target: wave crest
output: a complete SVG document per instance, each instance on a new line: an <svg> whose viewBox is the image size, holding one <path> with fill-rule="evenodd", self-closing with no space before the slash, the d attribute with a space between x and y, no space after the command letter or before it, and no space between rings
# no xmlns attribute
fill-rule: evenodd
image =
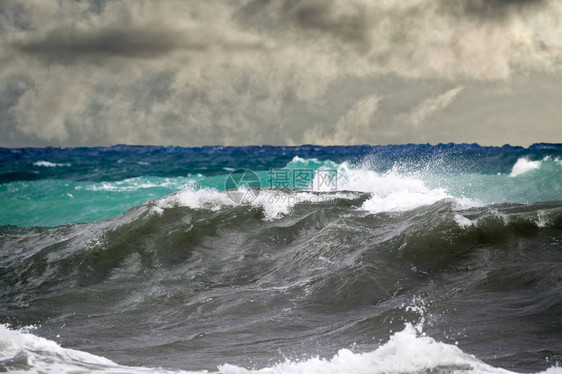
<svg viewBox="0 0 562 374"><path fill-rule="evenodd" d="M507 374L512 372L485 364L471 355L464 352L456 346L440 342L423 334L419 334L411 324L406 324L402 331L392 334L387 342L371 352L355 353L348 349L341 349L330 359L315 357L300 361L289 360L260 369L249 369L229 364L220 365L214 373L219 374L337 374L427 373L468 373ZM209 371L166 370L159 368L153 368L122 366L103 357L80 351L61 347L55 342L35 335L24 330L12 330L5 325L0 325L0 369L23 372L52 372L62 373L89 370L108 374L114 373L205 374ZM541 373L548 374L562 374L562 367L552 367Z"/></svg>

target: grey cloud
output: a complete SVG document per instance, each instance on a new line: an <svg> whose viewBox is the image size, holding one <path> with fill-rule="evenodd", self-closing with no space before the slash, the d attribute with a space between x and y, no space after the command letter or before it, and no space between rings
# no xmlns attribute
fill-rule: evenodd
<svg viewBox="0 0 562 374"><path fill-rule="evenodd" d="M352 41L365 42L368 30L368 20L364 12L365 9L360 5L352 12L345 14L338 14L334 13L330 2L312 2L300 2L293 8L295 19L299 26L320 31L329 33L346 41Z"/></svg>
<svg viewBox="0 0 562 374"><path fill-rule="evenodd" d="M15 28L22 30L29 30L31 26L28 19L26 17L26 13L23 4L17 3L7 0L0 3L0 31L5 32L9 32L11 24Z"/></svg>
<svg viewBox="0 0 562 374"><path fill-rule="evenodd" d="M271 31L282 34L294 29L300 32L306 32L310 33L309 37L316 38L326 36L336 38L347 43L366 43L373 19L369 19L368 13L365 5L357 2L350 2L344 7L332 0L314 0L306 1L284 0L253 0L240 9L238 17L265 32Z"/></svg>
<svg viewBox="0 0 562 374"><path fill-rule="evenodd" d="M51 3L41 3L53 13L51 22L43 21L22 34L23 29L15 16L11 16L14 29L18 31L3 41L15 53L41 58L49 62L69 63L78 60L86 61L93 59L98 62L107 57L124 57L133 59L163 56L175 52L184 53L214 51L240 51L265 50L266 46L259 36L240 33L220 26L221 18L213 20L209 14L201 16L185 13L185 3L173 1L168 2L169 7L162 3L115 1L95 1L89 2L79 1L74 9L67 2L57 8ZM27 19L32 18L37 9L32 8L34 4L24 7L17 3L13 3L1 12L7 17L13 13L20 14L19 18ZM67 18L57 13L68 12ZM35 18L42 17L36 13Z"/></svg>
<svg viewBox="0 0 562 374"><path fill-rule="evenodd" d="M60 29L52 30L39 39L14 42L12 46L18 50L30 54L46 56L52 59L59 58L95 55L107 56L138 57L147 57L164 54L181 47L188 47L201 50L205 45L195 43L188 45L182 42L181 34L172 30L157 30L146 27L133 27L109 28L95 32Z"/></svg>
<svg viewBox="0 0 562 374"><path fill-rule="evenodd" d="M214 48L218 48L222 50L260 50L266 47L260 40L229 40L228 35L212 34L205 30L195 28L191 30L179 30L160 22L154 22L137 25L128 25L126 19L117 24L94 30L79 28L59 28L51 30L41 37L29 37L25 39L15 41L10 45L18 51L37 56L53 61L67 61L81 58L110 57L115 56L119 57L146 58L164 55L175 51L188 52L192 51L199 52Z"/></svg>
<svg viewBox="0 0 562 374"><path fill-rule="evenodd" d="M512 73L514 68L531 64L550 67L560 52L560 48L553 48L557 34L551 35L542 28L539 14L552 13L554 17L560 16L560 4L543 0L439 0L434 2L413 0L400 2L326 1L311 0L304 2L289 0L278 0L260 1L256 0L249 3L236 13L241 21L278 41L288 42L323 53L331 54L334 62L341 64L342 72L348 66L357 73L365 75L395 70L402 62L411 58L412 62L403 69L401 74L408 76L461 76L480 79L505 79ZM551 20L552 27L558 28L555 21Z"/></svg>
<svg viewBox="0 0 562 374"><path fill-rule="evenodd" d="M521 12L538 10L549 2L545 0L444 0L440 2L442 7L458 15L466 15L491 20L503 18L514 12Z"/></svg>
<svg viewBox="0 0 562 374"><path fill-rule="evenodd" d="M549 77L560 78L558 55L562 49L562 6L556 1L405 0L400 2L351 0L347 1L246 0L239 3L217 1L137 0L50 2L35 0L20 2L8 0L0 3L0 63L0 124L4 133L0 145L86 145L124 143L176 144L181 145L236 144L220 126L248 144L353 143L392 143L426 141L479 141L486 144L506 142L507 131L495 124L504 120L516 123L508 135L519 143L540 141L517 120L532 109L543 125L542 137L555 120L550 102L562 95L553 90L534 109L519 104L539 92ZM516 86L521 92L493 98L504 105L517 98L512 113L493 113L493 104L479 100L498 86L508 93L516 81L526 81ZM333 140L330 136L345 120L345 125ZM26 83L17 91L13 82L23 79ZM377 88L384 80L388 81L379 93ZM543 80L530 79L536 73ZM171 79L161 66L174 75ZM476 103L485 109L472 108Z"/></svg>

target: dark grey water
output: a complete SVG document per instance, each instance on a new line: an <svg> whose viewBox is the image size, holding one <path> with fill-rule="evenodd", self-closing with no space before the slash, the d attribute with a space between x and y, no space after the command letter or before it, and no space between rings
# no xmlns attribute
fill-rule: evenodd
<svg viewBox="0 0 562 374"><path fill-rule="evenodd" d="M451 199L403 212L368 214L356 209L368 199L368 194L356 194L354 198L340 199L331 204L299 203L288 216L272 221L264 221L262 209L246 205L227 207L214 211L177 206L154 214L153 203L135 208L123 215L106 221L53 228L30 228L2 227L0 239L0 320L15 327L40 324L34 334L57 342L64 346L108 358L122 365L191 370L214 370L224 363L251 368L270 367L286 358L296 361L316 356L330 358L344 347L357 353L375 351L407 323L423 325L423 330L431 339L458 347L490 365L520 371L542 371L562 359L562 202L484 207L459 210ZM419 338L412 337L410 350L425 346ZM10 370L12 363L0 363L0 367ZM349 372L353 372L353 358L349 358Z"/></svg>

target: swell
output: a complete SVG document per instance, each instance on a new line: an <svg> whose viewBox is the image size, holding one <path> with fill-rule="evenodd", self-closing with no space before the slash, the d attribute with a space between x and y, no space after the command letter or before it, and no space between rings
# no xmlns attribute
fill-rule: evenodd
<svg viewBox="0 0 562 374"><path fill-rule="evenodd" d="M0 280L2 304L0 319L21 326L43 321L42 334L54 337L63 322L72 333L64 343L95 354L104 354L124 364L151 364L142 358L155 349L163 353L160 365L182 367L186 350L192 353L194 368L211 369L231 354L233 364L248 364L240 350L251 352L253 362L266 364L277 350L285 355L309 354L332 355L340 348L355 343L362 350L373 350L379 345L371 338L400 330L405 322L417 323L424 317L431 336L451 342L452 331L465 334L463 349L493 363L496 359L488 349L512 342L520 350L548 346L554 352L562 352L556 320L562 309L558 296L562 290L559 243L562 239L562 202L459 209L454 200L445 200L403 212L371 213L360 209L370 194L358 194L324 205L305 201L294 206L290 213L275 220L264 220L264 207L251 205L225 206L220 209L171 206L155 213L156 201L106 221L53 228L2 227ZM546 353L540 350L526 356L514 348L510 356L499 360L504 367L541 367L538 363ZM112 339L116 348L108 352L102 341L90 340L91 335ZM417 306L422 297L426 314L406 306ZM515 344L521 335L526 337L525 347ZM467 328L466 320L478 321Z"/></svg>
<svg viewBox="0 0 562 374"><path fill-rule="evenodd" d="M289 273L296 270L303 271L312 265L305 258L330 254L321 250L328 245L336 249L333 255L338 256L358 247L377 248L376 253L388 252L400 259L420 260L425 258L434 263L443 255L446 263L450 254L462 253L468 248L503 243L555 233L562 227L562 202L555 201L528 205L510 204L462 209L451 199L442 200L430 205L407 211L371 214L360 209L369 198L370 194L356 194L351 197L335 199L328 204L319 204L307 201L295 204L290 214L276 221L264 221L265 207L246 205L206 209L174 206L155 212L158 201L134 208L127 213L112 219L88 224L67 225L56 228L22 228L3 226L1 231L2 265L2 281L9 280L10 284L31 284L33 288L44 287L51 278L59 284L61 279L72 279L77 282L94 282L103 280L114 270L122 266L124 259L134 253L139 256L139 263L143 269L166 268L189 262L197 249L222 247L240 242L250 243L263 249L252 255L259 256L265 252L290 250L301 251L303 245L308 245L306 252L297 262L279 265ZM251 255L251 246L231 250L237 255ZM295 268L296 263L302 265L301 269ZM228 238L239 239L228 243Z"/></svg>

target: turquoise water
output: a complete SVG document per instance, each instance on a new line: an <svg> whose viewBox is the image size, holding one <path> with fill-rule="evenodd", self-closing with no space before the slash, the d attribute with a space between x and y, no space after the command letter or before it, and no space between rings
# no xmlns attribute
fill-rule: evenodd
<svg viewBox="0 0 562 374"><path fill-rule="evenodd" d="M42 160L22 162L21 158L3 161L4 176L13 180L0 184L0 225L35 226L56 226L64 224L95 221L115 216L150 200L156 200L186 188L224 191L227 175L241 165L250 167L258 174L262 188L275 186L302 189L295 181L296 173L308 173L312 179L319 170L337 170L338 186L334 189L377 193L380 189L384 196L385 184L392 183L421 184L428 189L441 190L448 196L469 199L486 204L523 203L558 200L562 198L562 163L559 158L560 148L552 147L533 152L520 149L484 148L472 146L470 153L452 147L453 152L442 152L435 156L437 147L410 150L403 148L381 148L378 152L362 155L363 151L354 156L351 148L345 157L335 157L320 146L308 151L311 157L303 158L284 151L269 160L261 154L263 150L245 150L243 154L233 154L232 150L213 150L214 158L226 160L210 171L200 166L192 153L183 165L178 157L173 161L156 157L153 151L139 154L138 147L131 150L96 152L97 163L92 163L91 158L64 150L41 151L34 157ZM142 175L130 176L135 173L172 174L167 176ZM204 160L209 158L209 152L194 153ZM173 175L183 173L182 165L189 169L184 175ZM300 152L297 146L292 152ZM134 157L134 161L122 162ZM172 167L166 170L165 163Z"/></svg>
<svg viewBox="0 0 562 374"><path fill-rule="evenodd" d="M0 213L0 223L22 226L56 226L69 223L88 222L115 216L126 211L132 207L143 203L148 200L161 198L180 189L192 180L185 178L140 177L114 182L80 182L69 180L53 180L25 181L13 182L0 185L0 203L3 208Z"/></svg>

